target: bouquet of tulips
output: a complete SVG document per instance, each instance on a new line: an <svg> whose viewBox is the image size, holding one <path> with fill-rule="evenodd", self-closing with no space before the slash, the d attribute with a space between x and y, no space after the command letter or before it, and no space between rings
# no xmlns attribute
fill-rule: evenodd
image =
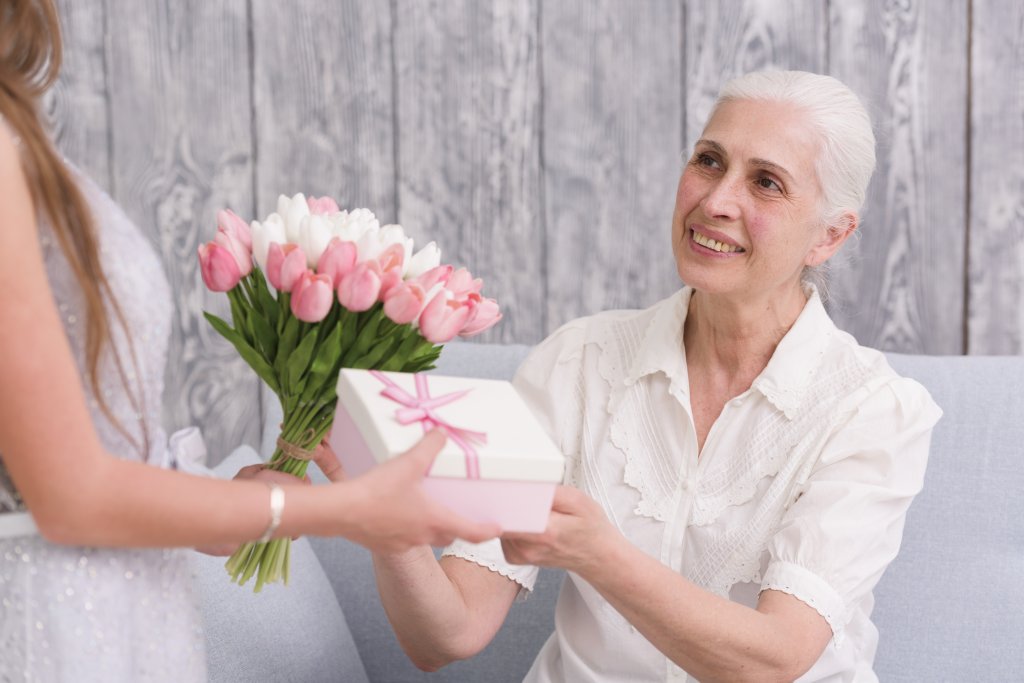
<svg viewBox="0 0 1024 683"><path fill-rule="evenodd" d="M205 316L279 398L283 412L282 430L269 467L303 478L311 455L330 428L335 413L337 376L341 367L416 372L432 368L444 344L456 336L470 337L492 327L501 317L496 301L481 297L482 282L463 269L440 263L440 251L432 241L414 254L413 243L400 225L381 225L369 209L341 210L332 198L308 198L301 195L279 197L276 213L250 225L228 209L218 212L216 239L199 247L198 254L204 284L212 291L228 293L232 324L206 312ZM265 583L288 579L290 539L283 538L264 543L250 542L240 547L225 564L233 581L243 585L255 574L257 593Z"/></svg>

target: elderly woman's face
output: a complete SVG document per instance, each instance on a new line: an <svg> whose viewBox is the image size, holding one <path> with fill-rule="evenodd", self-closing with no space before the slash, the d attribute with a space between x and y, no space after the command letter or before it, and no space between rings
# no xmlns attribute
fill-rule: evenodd
<svg viewBox="0 0 1024 683"><path fill-rule="evenodd" d="M831 254L822 254L818 244L828 232L821 226L818 213L821 194L814 166L818 149L817 137L810 130L806 114L790 105L766 102L735 101L722 104L708 123L680 179L673 219L673 249L681 279L699 291L724 294L746 294L777 291L798 285L804 265L817 265Z"/></svg>

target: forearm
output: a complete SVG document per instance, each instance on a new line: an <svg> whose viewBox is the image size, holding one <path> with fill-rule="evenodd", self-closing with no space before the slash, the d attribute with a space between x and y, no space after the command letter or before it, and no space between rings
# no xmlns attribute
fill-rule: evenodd
<svg viewBox="0 0 1024 683"><path fill-rule="evenodd" d="M478 651L472 637L475 630L462 592L446 573L429 547L418 547L401 554L387 555L374 554L373 559L378 588L385 611L399 641L409 658L422 670L435 670L452 661L470 657Z"/></svg>
<svg viewBox="0 0 1024 683"><path fill-rule="evenodd" d="M660 651L682 668L701 681L792 680L802 673L803 661L816 659L816 654L801 654L802 642L769 615L713 594L699 587L622 539L600 564L581 575Z"/></svg>
<svg viewBox="0 0 1024 683"><path fill-rule="evenodd" d="M79 545L161 547L211 545L249 541L260 537L270 521L269 487L264 483L255 481L228 481L194 476L104 456L94 461L95 466L81 469L71 485L42 489L45 495L27 501L42 535L57 543ZM342 496L328 494L328 487L286 486L286 504L277 535L320 534L326 535L342 533L346 517Z"/></svg>

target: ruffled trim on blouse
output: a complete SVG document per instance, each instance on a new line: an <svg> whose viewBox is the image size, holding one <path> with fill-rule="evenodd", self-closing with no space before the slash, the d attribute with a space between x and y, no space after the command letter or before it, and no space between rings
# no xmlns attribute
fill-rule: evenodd
<svg viewBox="0 0 1024 683"><path fill-rule="evenodd" d="M801 566L786 562L774 562L768 567L761 585L761 590L776 590L784 592L797 598L818 612L828 623L833 633L833 641L837 648L843 643L844 627L848 620L846 605L841 596L827 583L817 575Z"/></svg>
<svg viewBox="0 0 1024 683"><path fill-rule="evenodd" d="M450 556L469 561L495 572L520 585L520 590L516 600L523 600L532 591L537 577L538 569L531 565L512 565L505 560L499 539L493 539L477 544L457 540L443 550L442 557Z"/></svg>
<svg viewBox="0 0 1024 683"><path fill-rule="evenodd" d="M646 411L643 403L648 398L643 383L626 384L625 372L641 341L640 327L635 320L624 320L607 325L604 335L597 342L600 349L598 372L608 385L609 393L606 409L610 418L609 432L611 444L624 454L624 483L639 492L639 501L633 512L638 516L647 517L663 522L668 518L679 482L679 472L658 471L654 464L669 462L656 429L637 430L637 421L624 419L628 415L642 414Z"/></svg>

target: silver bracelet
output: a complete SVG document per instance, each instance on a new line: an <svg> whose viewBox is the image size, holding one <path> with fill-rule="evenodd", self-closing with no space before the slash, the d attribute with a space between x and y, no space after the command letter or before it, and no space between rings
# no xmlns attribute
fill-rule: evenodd
<svg viewBox="0 0 1024 683"><path fill-rule="evenodd" d="M265 543L271 540L280 525L285 504L285 493L282 487L276 484L268 484L270 491L270 521L262 536L258 539L257 543Z"/></svg>

